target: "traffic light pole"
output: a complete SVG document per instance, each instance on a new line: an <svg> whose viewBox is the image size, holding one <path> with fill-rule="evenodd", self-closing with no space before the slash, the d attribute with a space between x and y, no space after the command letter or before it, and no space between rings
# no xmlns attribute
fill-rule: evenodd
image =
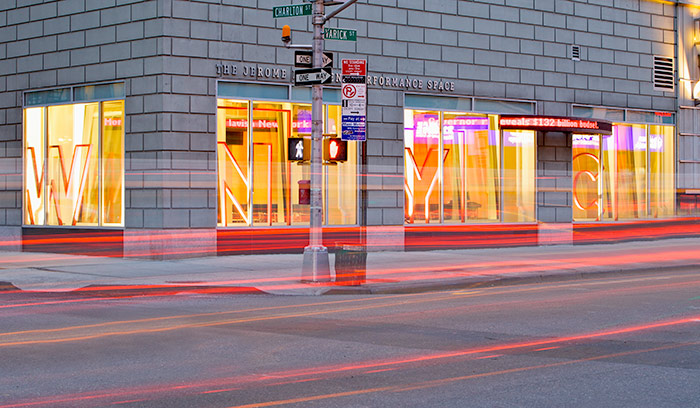
<svg viewBox="0 0 700 408"><path fill-rule="evenodd" d="M322 84L314 84L312 88L312 134L310 171L311 172L310 207L310 231L309 244L304 250L302 270L302 281L315 282L326 282L331 281L329 259L327 248L323 246L322 237L323 210L322 203L322 157L323 113ZM324 0L314 0L312 21L314 29L313 34L313 68L321 68L324 45Z"/></svg>
<svg viewBox="0 0 700 408"><path fill-rule="evenodd" d="M312 129L311 158L310 170L311 174L310 203L310 222L309 245L304 250L301 281L309 282L326 282L331 281L329 259L327 248L323 246L322 232L323 212L322 198L323 120L323 88L321 84L314 84L312 88ZM321 69L323 65L324 37L324 24L330 19L357 1L358 0L346 0L335 10L327 16L324 16L325 3L333 6L341 3L327 0L305 0L313 3L312 23L314 28L313 33L312 53L313 57L313 68ZM288 48L295 47L289 44L291 40L291 33L285 33L282 38Z"/></svg>

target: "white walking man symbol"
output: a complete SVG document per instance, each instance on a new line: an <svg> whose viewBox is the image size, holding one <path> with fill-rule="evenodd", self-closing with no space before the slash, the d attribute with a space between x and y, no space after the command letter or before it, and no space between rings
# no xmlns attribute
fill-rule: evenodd
<svg viewBox="0 0 700 408"><path fill-rule="evenodd" d="M303 144L303 140L300 140L296 143L295 148L295 157L298 159L303 159L304 155L303 154L303 148L304 148Z"/></svg>

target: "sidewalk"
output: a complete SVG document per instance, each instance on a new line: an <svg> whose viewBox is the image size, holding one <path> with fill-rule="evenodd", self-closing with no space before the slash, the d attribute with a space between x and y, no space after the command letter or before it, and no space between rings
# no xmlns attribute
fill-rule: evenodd
<svg viewBox="0 0 700 408"><path fill-rule="evenodd" d="M528 247L407 252L370 252L367 257L366 283L360 286L342 286L331 283L304 283L300 282L302 254L227 256L161 261L23 252L0 252L0 291L17 288L24 291L55 292L81 291L98 295L120 294L135 295L150 293L181 293L185 292L296 295L344 294L359 293L400 293L552 280L575 279L602 273L640 273L700 266L700 237L592 245ZM331 275L334 271L334 255L330 254Z"/></svg>

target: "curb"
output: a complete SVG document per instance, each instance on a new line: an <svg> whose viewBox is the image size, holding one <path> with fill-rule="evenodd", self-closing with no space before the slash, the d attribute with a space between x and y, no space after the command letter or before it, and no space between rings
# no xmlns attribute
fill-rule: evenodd
<svg viewBox="0 0 700 408"><path fill-rule="evenodd" d="M15 286L10 282L4 281L0 281L0 292L5 291L9 291L16 292L21 291L20 289Z"/></svg>
<svg viewBox="0 0 700 408"><path fill-rule="evenodd" d="M640 266L635 268L625 268L619 267L606 269L600 268L587 270L573 269L563 269L556 271L534 271L518 274L484 275L428 281L377 283L368 283L356 286L336 285L326 287L295 289L283 292L248 286L195 285L119 285L113 284L91 285L62 292L46 291L25 291L18 288L10 282L0 281L0 292L60 293L96 297L170 296L179 294L244 295L301 296L399 294L483 288L487 287L506 286L593 279L601 277L641 275L693 268L700 268L700 263L689 263L687 264Z"/></svg>
<svg viewBox="0 0 700 408"><path fill-rule="evenodd" d="M188 293L207 294L240 294L244 295L265 294L265 292L253 287L227 286L204 285L194 286L170 285L91 285L70 291L68 293L100 297L126 297L149 296L165 296Z"/></svg>
<svg viewBox="0 0 700 408"><path fill-rule="evenodd" d="M644 267L629 269L622 268L593 270L585 271L574 269L563 269L555 273L547 272L529 272L525 275L518 276L512 275L497 275L452 279L448 282L444 281L426 282L416 282L412 284L400 283L366 285L347 287L330 288L321 295L382 294L401 294L448 290L471 289L486 287L506 286L593 279L605 276L619 276L646 275L662 271L667 272L692 268L700 268L700 263Z"/></svg>

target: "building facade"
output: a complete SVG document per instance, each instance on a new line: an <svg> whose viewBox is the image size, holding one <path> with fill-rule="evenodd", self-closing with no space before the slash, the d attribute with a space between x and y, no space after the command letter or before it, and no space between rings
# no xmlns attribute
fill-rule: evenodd
<svg viewBox="0 0 700 408"><path fill-rule="evenodd" d="M333 81L324 87L324 135L341 136L340 60L367 60L367 141L348 141L348 160L323 167L324 234L327 245L358 240L375 250L590 242L605 237L643 237L672 227L694 235L700 206L700 94L698 56L700 2L631 0L360 0L329 21L325 27L357 30L357 41L325 40L325 50L334 53ZM311 137L311 87L294 86L294 52L280 40L282 24L291 25L294 44L311 44L311 16L274 18L272 8L291 1L182 0L5 0L0 7L0 226L6 249L89 251L117 255L161 258L256 252L299 251L308 243L310 164L290 160L290 140Z"/></svg>

